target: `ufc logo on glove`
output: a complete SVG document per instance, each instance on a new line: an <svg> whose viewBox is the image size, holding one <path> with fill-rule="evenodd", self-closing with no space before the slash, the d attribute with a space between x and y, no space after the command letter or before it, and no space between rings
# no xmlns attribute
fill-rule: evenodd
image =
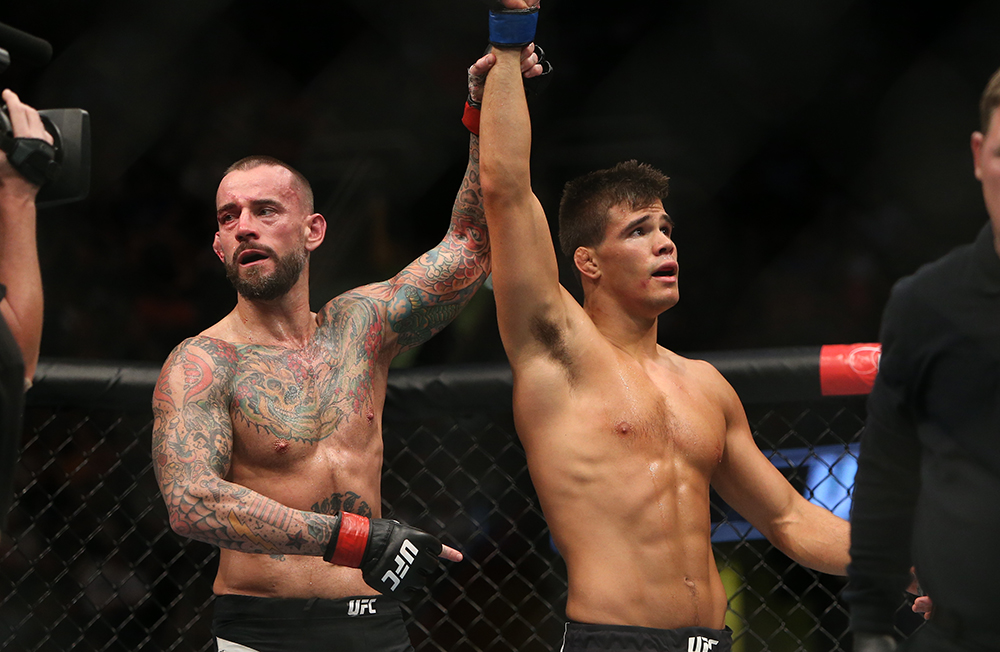
<svg viewBox="0 0 1000 652"><path fill-rule="evenodd" d="M405 539L401 545L399 552L395 557L397 567L395 571L391 570L386 571L382 578L383 582L389 581L393 583L389 591L395 591L398 587L401 581L406 575L416 556L417 548L409 539Z"/></svg>

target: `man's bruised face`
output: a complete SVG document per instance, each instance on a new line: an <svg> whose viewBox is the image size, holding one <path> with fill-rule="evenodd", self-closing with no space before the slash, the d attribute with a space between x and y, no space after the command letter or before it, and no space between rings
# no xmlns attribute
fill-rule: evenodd
<svg viewBox="0 0 1000 652"><path fill-rule="evenodd" d="M251 300L274 300L289 292L300 279L308 261L308 220L295 177L283 167L262 165L251 169L231 172L222 180L217 195L218 230L214 247L225 266L226 274L240 295Z"/></svg>

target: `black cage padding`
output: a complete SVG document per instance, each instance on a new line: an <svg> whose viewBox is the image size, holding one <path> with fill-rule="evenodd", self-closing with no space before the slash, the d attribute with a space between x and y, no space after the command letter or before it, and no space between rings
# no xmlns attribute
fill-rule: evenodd
<svg viewBox="0 0 1000 652"><path fill-rule="evenodd" d="M153 389L160 370L159 366L149 363L121 363L91 360L41 360L37 369L32 387L27 396L28 405L37 406L56 406L89 407L130 411L150 409Z"/></svg>
<svg viewBox="0 0 1000 652"><path fill-rule="evenodd" d="M403 409L409 418L434 414L459 406L463 412L481 412L492 414L509 409L512 395L512 373L507 364L485 364L460 366L437 366L392 370L389 377L385 410L387 414ZM159 367L151 363L118 363L102 361L42 360L27 398L29 405L66 405L140 411L149 407ZM745 404L814 400L821 397L819 374L820 346L689 354L689 357L706 360L715 366L732 385Z"/></svg>
<svg viewBox="0 0 1000 652"><path fill-rule="evenodd" d="M734 388L744 404L816 400L822 396L820 380L820 346L812 346L703 353L692 354L687 357L706 360L715 366Z"/></svg>

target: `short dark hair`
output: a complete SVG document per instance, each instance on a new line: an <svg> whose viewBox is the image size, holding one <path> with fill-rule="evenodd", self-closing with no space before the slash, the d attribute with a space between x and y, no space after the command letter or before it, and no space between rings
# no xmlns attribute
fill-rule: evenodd
<svg viewBox="0 0 1000 652"><path fill-rule="evenodd" d="M572 260L577 247L594 247L603 241L609 218L609 210L616 206L624 206L632 210L649 206L657 200L663 201L668 195L668 177L648 164L641 164L634 160L620 163L609 169L594 171L568 182L564 188L559 210L559 237L560 247L564 254Z"/></svg>
<svg viewBox="0 0 1000 652"><path fill-rule="evenodd" d="M1000 105L1000 68L992 76L988 82L982 94L980 101L980 128L982 133L987 133L994 110Z"/></svg>
<svg viewBox="0 0 1000 652"><path fill-rule="evenodd" d="M287 163L273 157L265 155L251 155L237 161L228 167L223 176L235 171L246 171L263 166L272 166L284 168L290 172L301 187L301 194L307 213L312 213L314 209L314 200L311 185L304 175Z"/></svg>

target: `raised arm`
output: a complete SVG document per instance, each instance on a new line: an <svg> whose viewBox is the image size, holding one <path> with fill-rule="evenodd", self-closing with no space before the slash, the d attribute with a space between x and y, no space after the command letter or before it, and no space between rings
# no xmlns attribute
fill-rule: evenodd
<svg viewBox="0 0 1000 652"><path fill-rule="evenodd" d="M0 151L0 281L6 288L6 296L0 300L0 312L21 351L27 380L34 376L39 355L43 315L43 294L36 240L36 215L35 198L39 189L13 168L4 154ZM5 89L2 100L7 104L15 137L39 138L51 143L53 138L46 131L36 110L20 102L13 92Z"/></svg>
<svg viewBox="0 0 1000 652"><path fill-rule="evenodd" d="M425 342L454 319L491 273L491 247L487 232L480 178L480 139L467 113L464 123L471 129L467 168L453 206L450 225L444 239L435 247L409 265L389 281L372 284L346 294L345 298L361 298L373 303L376 317L381 324L382 348L392 355ZM483 83L494 61L492 54L483 57L469 69L470 100L476 105L482 99ZM544 71L530 47L523 52L516 69L526 77L536 77Z"/></svg>
<svg viewBox="0 0 1000 652"><path fill-rule="evenodd" d="M723 458L712 480L712 484L722 498L779 549L795 561L814 570L844 576L849 560L848 550L850 535L850 524L829 511L810 502L797 492L763 454L755 443L743 409L735 392L713 368L711 373L722 397L727 423L727 433Z"/></svg>
<svg viewBox="0 0 1000 652"><path fill-rule="evenodd" d="M519 70L519 48L494 47L496 62L487 79L481 122L483 194L490 231L493 257L493 285L496 298L500 333L511 362L515 364L541 350L539 331L553 332L549 324L560 330L565 320L564 300L571 297L559 286L557 259L545 214L531 187L530 163L531 137L530 117ZM507 7L514 9L527 4L519 0L506 0Z"/></svg>
<svg viewBox="0 0 1000 652"><path fill-rule="evenodd" d="M468 164L453 206L450 223L446 235L439 244L406 267L387 283L390 299L387 308L387 343L395 342L397 350L401 351L423 343L453 320L490 274L490 245L486 228L480 183L478 135L470 134Z"/></svg>

